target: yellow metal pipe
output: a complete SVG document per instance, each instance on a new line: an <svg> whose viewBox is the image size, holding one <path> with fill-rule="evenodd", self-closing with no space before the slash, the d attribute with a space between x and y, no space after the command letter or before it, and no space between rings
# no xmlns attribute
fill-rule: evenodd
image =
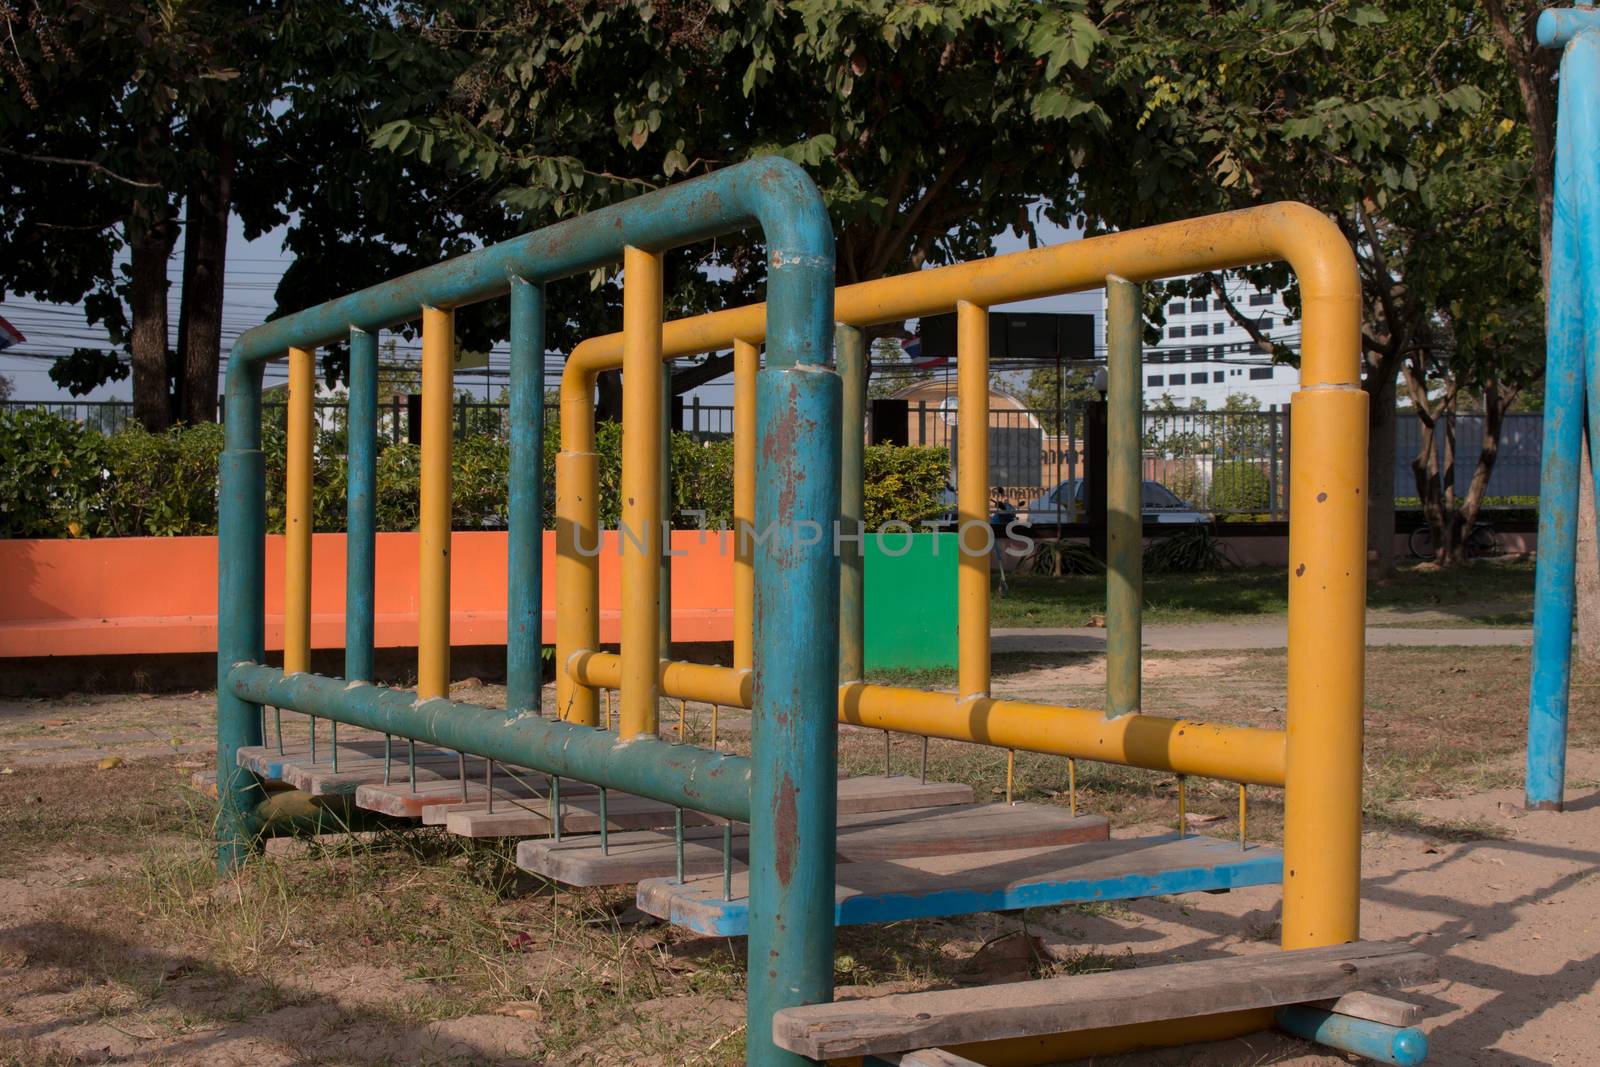
<svg viewBox="0 0 1600 1067"><path fill-rule="evenodd" d="M1282 944L1288 949L1353 941L1359 936L1367 477L1367 396L1357 385L1296 392L1291 399L1291 444L1287 698L1287 785L1284 801L1284 886Z"/></svg>
<svg viewBox="0 0 1600 1067"><path fill-rule="evenodd" d="M663 424L661 399L664 373L661 346L663 303L662 256L630 246L624 252L624 338L623 385L624 431L622 445L621 573L623 610L621 622L620 740L655 735L658 727L662 539L663 535L660 463Z"/></svg>
<svg viewBox="0 0 1600 1067"><path fill-rule="evenodd" d="M988 696L990 687L990 554L993 547L993 531L989 524L989 314L985 308L962 300L957 305L958 435L957 507L958 511L958 692L964 701Z"/></svg>
<svg viewBox="0 0 1600 1067"><path fill-rule="evenodd" d="M1224 1013L1026 1038L1012 1038L947 1047L950 1053L990 1067L1022 1067L1095 1057L1107 1057L1135 1051L1222 1040L1262 1031L1273 1026L1273 1008Z"/></svg>
<svg viewBox="0 0 1600 1067"><path fill-rule="evenodd" d="M734 343L734 499L733 504L735 536L733 580L733 668L747 670L753 667L754 601L755 593L752 544L756 488L756 382L760 361L759 343L735 338Z"/></svg>
<svg viewBox="0 0 1600 1067"><path fill-rule="evenodd" d="M598 502L599 461L596 452L561 450L556 457L556 550L555 573L560 609L556 614L556 662L566 664L577 653L599 647L599 566L600 538ZM557 717L564 721L593 726L599 722L597 691L577 683L569 670L557 671Z"/></svg>
<svg viewBox="0 0 1600 1067"><path fill-rule="evenodd" d="M285 487L285 524L284 673L289 674L310 671L310 648L313 450L314 428L315 356L311 350L293 348L289 350Z"/></svg>
<svg viewBox="0 0 1600 1067"><path fill-rule="evenodd" d="M424 307L422 313L421 455L420 466L418 637L417 695L420 701L448 695L450 651L450 576L452 472L451 467L454 334L454 311Z"/></svg>
<svg viewBox="0 0 1600 1067"><path fill-rule="evenodd" d="M678 661L668 661L660 663L659 682L660 691L666 696L750 709L753 693L753 675L747 670ZM622 673L622 659L617 653L589 651L576 654L569 663L569 669L581 685L609 691L618 687Z"/></svg>
<svg viewBox="0 0 1600 1067"><path fill-rule="evenodd" d="M839 721L864 727L1098 761L1260 785L1283 786L1285 739L1284 731L1221 725L1137 714L1108 718L1101 710L986 698L963 702L955 694L856 682L839 687ZM750 672L704 664L669 662L661 665L659 683L663 695L749 709L754 679ZM576 655L568 665L581 685L614 688L622 676L620 658L616 653L592 652Z"/></svg>
<svg viewBox="0 0 1600 1067"><path fill-rule="evenodd" d="M1359 285L1353 251L1329 217L1303 203L1281 202L865 282L835 290L835 319L849 325L866 326L953 310L960 299L984 306L1098 288L1110 274L1135 282L1283 259L1296 272L1303 306L1301 380L1306 389L1332 384L1359 384ZM765 338L765 305L752 305L666 323L663 332L663 358L675 358L725 348L736 338ZM621 335L611 334L575 348L564 372L562 390L580 391L585 381L592 390L595 373L621 365Z"/></svg>

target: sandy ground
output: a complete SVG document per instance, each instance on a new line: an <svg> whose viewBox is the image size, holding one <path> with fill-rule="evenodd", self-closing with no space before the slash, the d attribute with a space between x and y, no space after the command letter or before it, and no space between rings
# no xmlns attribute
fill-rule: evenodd
<svg viewBox="0 0 1600 1067"><path fill-rule="evenodd" d="M510 1002L491 1012L440 1021L421 1018L413 975L354 959L329 959L285 973L240 974L146 936L136 923L112 932L86 925L75 901L81 890L139 873L138 853L104 857L65 847L37 860L14 864L0 857L0 1065L88 1064L213 1065L559 1063L541 1051L542 1009ZM1600 750L1575 749L1568 760L1569 809L1565 814L1523 813L1517 792L1501 789L1410 803L1414 828L1368 832L1364 838L1363 935L1370 939L1408 942L1439 957L1441 980L1407 994L1427 1009L1433 1063L1447 1065L1576 1065L1600 1062ZM971 957L989 982L1023 978L1030 963L983 946L1011 931L1024 931L1051 955L1092 951L1136 965L1273 950L1279 913L1277 889L1266 887L1220 895L1141 901L1099 910L1057 910L1020 916L984 916L933 924L948 956ZM172 767L207 763L211 707L209 694L134 699L93 697L0 709L0 769L84 763L111 751L146 753ZM629 1026L658 1043L687 1018L701 1025L689 1054L583 1057L581 1062L723 1063L704 1033L738 1034L742 1006L722 995L678 995L639 1004ZM1229 1043L1119 1059L1119 1064L1331 1064L1349 1061L1269 1033ZM1018 676L1018 690L1060 690L1101 678L1097 664L1073 664ZM1157 685L1168 671L1227 678L1238 664L1229 656L1148 665ZM85 980L111 958L132 977L125 981ZM124 712L100 725L114 704Z"/></svg>

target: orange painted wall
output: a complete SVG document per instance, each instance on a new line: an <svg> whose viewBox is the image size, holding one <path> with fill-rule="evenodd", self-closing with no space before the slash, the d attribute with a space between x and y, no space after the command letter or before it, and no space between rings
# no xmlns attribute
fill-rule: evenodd
<svg viewBox="0 0 1600 1067"><path fill-rule="evenodd" d="M63 540L0 540L0 657L210 652L216 648L217 541L211 537ZM731 641L733 537L715 532L674 531L673 575L674 641ZM454 645L502 645L506 634L507 536L506 532L456 532L453 539L451 640ZM418 569L416 533L384 533L377 535L375 641L380 648L415 646ZM317 534L313 546L312 643L317 648L343 648L345 549L343 534ZM618 548L615 532L607 532L600 553L602 642L616 643L621 596ZM283 539L272 535L266 545L266 638L269 649L282 649ZM545 532L544 630L547 643L554 640L554 533Z"/></svg>

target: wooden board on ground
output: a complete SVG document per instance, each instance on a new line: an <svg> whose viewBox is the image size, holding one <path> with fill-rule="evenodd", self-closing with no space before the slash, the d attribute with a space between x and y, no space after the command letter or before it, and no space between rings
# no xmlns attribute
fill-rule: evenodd
<svg viewBox="0 0 1600 1067"><path fill-rule="evenodd" d="M779 1047L818 1060L1011 1038L1023 1038L1286 1005L1341 996L1357 990L1401 987L1429 981L1437 975L1436 961L1404 944L1359 943L1243 956L973 988L904 994L783 1009L773 1017L773 1039Z"/></svg>
<svg viewBox="0 0 1600 1067"><path fill-rule="evenodd" d="M1424 1010L1418 1005L1364 991L1357 991L1338 998L1316 1002L1313 1007L1360 1019L1377 1022L1396 1027L1406 1027L1422 1020Z"/></svg>
<svg viewBox="0 0 1600 1067"><path fill-rule="evenodd" d="M1060 808L1028 804L994 804L840 815L837 852L840 862L1038 847L1108 840L1108 822L1103 816L1074 816ZM588 836L560 841L528 840L518 845L518 866L569 886L623 885L676 874L677 851L674 837L669 832L641 831L609 835L604 854L596 837ZM685 832L684 867L686 875L721 874L723 861L721 829L700 827ZM736 869L742 869L748 853L748 827L738 824L731 840Z"/></svg>
<svg viewBox="0 0 1600 1067"><path fill-rule="evenodd" d="M972 803L972 787L960 783L920 782L916 777L898 776L860 776L840 779L838 789L838 812L848 814L937 807ZM468 805L449 813L444 824L450 832L467 837L541 837L550 834L548 815L515 808L490 814L482 805ZM613 792L608 799L607 822L611 828L621 830L645 830L672 827L675 808L665 803ZM563 797L563 832L592 833L599 829L598 797L576 797L569 803ZM722 819L684 808L684 825L721 825Z"/></svg>
<svg viewBox="0 0 1600 1067"><path fill-rule="evenodd" d="M1279 882L1282 876L1282 852L1263 845L1241 850L1237 843L1204 837L1158 836L1043 848L848 863L838 865L835 918L841 926L1199 891L1220 890ZM733 879L732 899L724 899L721 874L677 882L660 878L640 881L636 900L641 910L697 932L717 936L742 936L748 932L748 878L742 875Z"/></svg>

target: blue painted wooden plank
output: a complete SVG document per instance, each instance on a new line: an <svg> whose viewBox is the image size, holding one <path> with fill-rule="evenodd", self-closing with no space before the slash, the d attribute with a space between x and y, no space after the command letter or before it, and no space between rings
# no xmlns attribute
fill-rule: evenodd
<svg viewBox="0 0 1600 1067"><path fill-rule="evenodd" d="M1169 835L1062 847L885 862L841 864L837 872L835 925L856 925L1034 907L1126 899L1280 883L1283 857L1278 849L1257 845L1241 852L1236 843L1203 837ZM670 879L652 879L639 883L638 904L641 910L702 934L721 936L746 935L749 921L744 874L734 876L732 899L724 901L721 874L676 884Z"/></svg>

